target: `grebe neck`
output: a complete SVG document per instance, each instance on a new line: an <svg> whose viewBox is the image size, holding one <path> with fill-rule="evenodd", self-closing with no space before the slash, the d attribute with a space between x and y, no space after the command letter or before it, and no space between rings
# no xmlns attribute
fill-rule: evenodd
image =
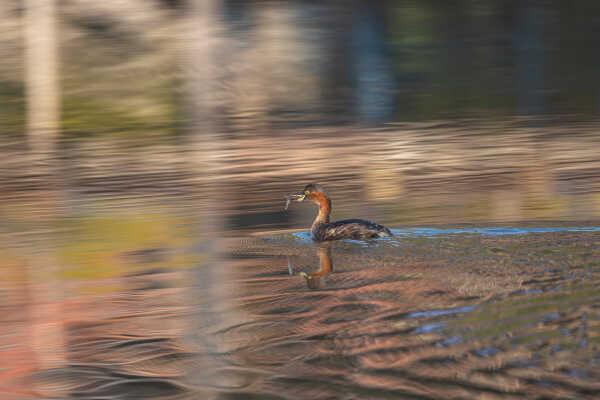
<svg viewBox="0 0 600 400"><path fill-rule="evenodd" d="M330 219L329 219L331 211L331 200L324 195L320 194L315 200L319 205L319 212L313 223L312 228L313 229L323 224L329 223Z"/></svg>

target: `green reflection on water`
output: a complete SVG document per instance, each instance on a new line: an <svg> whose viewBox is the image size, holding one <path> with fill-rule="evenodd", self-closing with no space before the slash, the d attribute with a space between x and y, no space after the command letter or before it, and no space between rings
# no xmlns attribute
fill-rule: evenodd
<svg viewBox="0 0 600 400"><path fill-rule="evenodd" d="M64 238L58 249L59 258L64 266L60 275L66 279L92 279L114 277L150 268L179 268L193 265L200 261L200 255L185 251L185 246L190 243L190 236L184 225L184 221L164 214L138 214L116 217L95 217L89 216L73 218L63 221L66 231Z"/></svg>
<svg viewBox="0 0 600 400"><path fill-rule="evenodd" d="M595 283L591 283L569 287L567 292L552 293L535 296L527 296L517 299L513 299L496 302L486 305L460 319L457 323L463 326L479 327L479 329L473 329L466 335L470 338L477 339L503 334L510 331L524 329L539 317L553 313L565 312L570 311L570 308L589 304L591 298L599 295Z"/></svg>

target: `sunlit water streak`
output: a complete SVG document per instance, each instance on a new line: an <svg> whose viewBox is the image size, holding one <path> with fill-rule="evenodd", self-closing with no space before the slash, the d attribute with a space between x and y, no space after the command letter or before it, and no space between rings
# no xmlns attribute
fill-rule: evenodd
<svg viewBox="0 0 600 400"><path fill-rule="evenodd" d="M463 234L474 234L495 236L502 235L522 235L532 233L567 232L600 232L600 227L589 227L520 227L498 228L457 228L451 229L429 228L419 228L397 229L392 230L393 234L398 237L426 237L442 235Z"/></svg>
<svg viewBox="0 0 600 400"><path fill-rule="evenodd" d="M512 227L474 228L416 228L390 229L396 238L411 237L432 237L444 235L449 235L466 234L496 236L505 235L522 235L534 233L569 232L600 232L600 227L590 226L584 226L580 227ZM365 245L369 244L374 245L378 243L386 243L394 240L394 238L378 238L367 241L361 240L347 239L343 240L344 242ZM294 232L293 237L303 241L308 241L312 240L310 231Z"/></svg>

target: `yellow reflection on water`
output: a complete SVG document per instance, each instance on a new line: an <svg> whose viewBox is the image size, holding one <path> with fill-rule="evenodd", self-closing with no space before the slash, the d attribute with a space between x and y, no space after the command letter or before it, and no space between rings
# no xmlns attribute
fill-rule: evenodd
<svg viewBox="0 0 600 400"><path fill-rule="evenodd" d="M64 267L60 275L66 279L91 279L115 277L127 273L133 273L140 270L154 268L177 268L190 266L199 261L198 255L186 252L184 246L190 244L190 238L185 236L184 221L164 214L143 214L125 215L117 217L95 216L72 217L62 223L65 232L58 249L59 256Z"/></svg>

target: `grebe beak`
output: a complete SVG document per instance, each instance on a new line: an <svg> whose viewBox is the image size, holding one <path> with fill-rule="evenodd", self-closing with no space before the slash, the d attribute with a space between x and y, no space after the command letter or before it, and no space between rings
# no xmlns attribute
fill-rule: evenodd
<svg viewBox="0 0 600 400"><path fill-rule="evenodd" d="M291 194L287 196L286 197L286 201L285 208L283 209L287 210L289 205L291 201L300 202L304 200L306 196L305 194L301 193L294 193L296 194Z"/></svg>

